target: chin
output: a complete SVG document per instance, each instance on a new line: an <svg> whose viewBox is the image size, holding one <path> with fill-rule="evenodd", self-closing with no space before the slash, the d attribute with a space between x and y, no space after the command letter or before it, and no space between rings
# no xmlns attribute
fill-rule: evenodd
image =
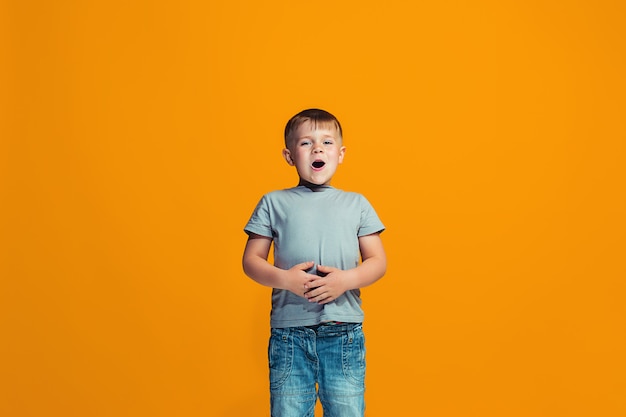
<svg viewBox="0 0 626 417"><path fill-rule="evenodd" d="M300 183L304 185L308 184L312 186L319 186L328 185L329 183L329 181L323 181L325 180L319 181L314 180L310 179L306 179L302 178L300 179Z"/></svg>

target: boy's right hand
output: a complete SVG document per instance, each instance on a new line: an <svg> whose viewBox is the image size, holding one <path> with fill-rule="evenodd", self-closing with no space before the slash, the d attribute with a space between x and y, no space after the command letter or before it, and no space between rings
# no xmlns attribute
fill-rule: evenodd
<svg viewBox="0 0 626 417"><path fill-rule="evenodd" d="M313 279L317 278L317 276L306 272L306 271L311 269L315 264L312 260L295 265L286 271L286 289L295 294L306 299L305 293L310 290L305 287L306 284Z"/></svg>

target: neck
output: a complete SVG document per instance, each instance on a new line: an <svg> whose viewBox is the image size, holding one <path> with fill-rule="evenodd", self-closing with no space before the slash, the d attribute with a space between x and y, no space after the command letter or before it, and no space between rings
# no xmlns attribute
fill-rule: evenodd
<svg viewBox="0 0 626 417"><path fill-rule="evenodd" d="M331 184L314 184L309 182L302 179L301 178L297 186L304 186L308 188L313 191L316 191L326 187L330 185Z"/></svg>

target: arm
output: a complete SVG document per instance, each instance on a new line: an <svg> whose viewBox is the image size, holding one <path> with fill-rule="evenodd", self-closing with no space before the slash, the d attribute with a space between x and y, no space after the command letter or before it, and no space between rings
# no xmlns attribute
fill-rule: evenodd
<svg viewBox="0 0 626 417"><path fill-rule="evenodd" d="M333 301L346 291L353 289L362 288L372 284L382 277L386 271L386 256L379 232L365 236L359 237L359 244L362 261L357 267L347 270L341 270L337 268L319 265L316 270L328 274L324 277L317 277L305 284L306 288L311 290L306 293L306 297L312 302L316 302L323 304Z"/></svg>
<svg viewBox="0 0 626 417"><path fill-rule="evenodd" d="M315 264L311 261L298 264L288 270L284 270L271 265L267 260L272 242L271 238L266 237L254 234L250 234L244 251L242 263L245 274L260 284L266 286L274 288L288 290L297 295L304 297L306 283L316 276L304 272Z"/></svg>

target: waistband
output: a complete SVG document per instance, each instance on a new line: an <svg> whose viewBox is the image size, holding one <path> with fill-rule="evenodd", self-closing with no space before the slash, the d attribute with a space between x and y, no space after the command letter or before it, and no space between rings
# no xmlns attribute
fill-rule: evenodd
<svg viewBox="0 0 626 417"><path fill-rule="evenodd" d="M315 330L322 326L335 326L339 325L348 324L348 323L337 321L327 321L329 322L324 322L316 324L317 325L304 326L304 327Z"/></svg>
<svg viewBox="0 0 626 417"><path fill-rule="evenodd" d="M358 327L362 327L362 323L329 322L326 322L315 325L301 327L292 329L302 329L306 331L311 331L315 332L319 336L332 336L337 334L341 334L352 331Z"/></svg>

